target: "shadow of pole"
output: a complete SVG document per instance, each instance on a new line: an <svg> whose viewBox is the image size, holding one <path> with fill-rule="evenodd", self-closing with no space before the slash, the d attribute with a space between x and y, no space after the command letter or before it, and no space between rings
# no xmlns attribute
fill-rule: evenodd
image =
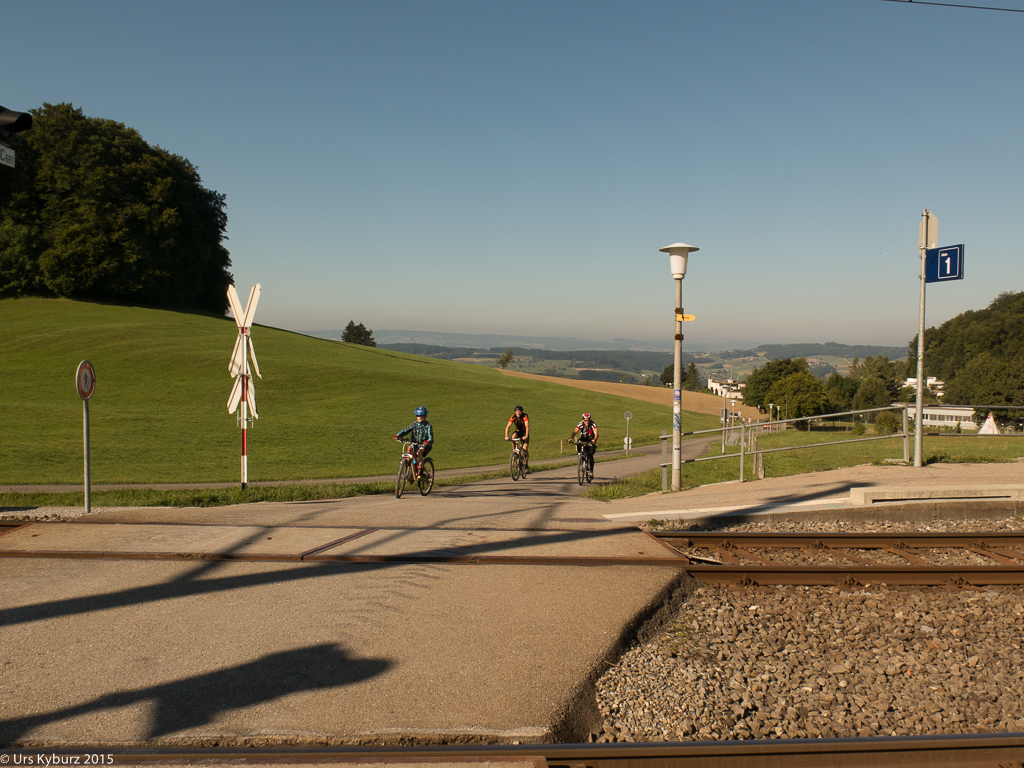
<svg viewBox="0 0 1024 768"><path fill-rule="evenodd" d="M155 713L147 740L210 723L222 712L248 707L299 692L350 685L379 675L391 667L391 662L381 659L353 659L332 643L271 654L246 664L136 690L107 694L88 702L58 710L0 722L0 744L9 746L38 726L103 710L123 707L146 701L154 701Z"/></svg>

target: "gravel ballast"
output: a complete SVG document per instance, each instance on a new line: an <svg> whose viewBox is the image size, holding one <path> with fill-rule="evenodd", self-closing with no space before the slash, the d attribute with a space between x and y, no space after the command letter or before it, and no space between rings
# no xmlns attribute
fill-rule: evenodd
<svg viewBox="0 0 1024 768"><path fill-rule="evenodd" d="M740 589L702 585L655 637L627 651L597 682L597 701L605 723L594 739L601 742L642 742L731 739L896 736L990 732L1024 732L1024 688L1020 628L1024 613L1024 587L965 589L871 585L863 589L788 586ZM933 522L926 526L779 522L716 527L720 531L1024 531L1020 520Z"/></svg>

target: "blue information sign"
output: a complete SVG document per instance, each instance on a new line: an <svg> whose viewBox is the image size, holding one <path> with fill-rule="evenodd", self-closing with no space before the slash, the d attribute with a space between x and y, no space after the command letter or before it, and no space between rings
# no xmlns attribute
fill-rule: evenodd
<svg viewBox="0 0 1024 768"><path fill-rule="evenodd" d="M964 273L964 244L938 248L926 249L925 254L926 261L925 270L926 283L963 279Z"/></svg>

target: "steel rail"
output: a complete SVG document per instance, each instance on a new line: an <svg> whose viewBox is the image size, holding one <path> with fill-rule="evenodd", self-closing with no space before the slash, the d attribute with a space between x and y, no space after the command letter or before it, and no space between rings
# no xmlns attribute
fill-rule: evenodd
<svg viewBox="0 0 1024 768"><path fill-rule="evenodd" d="M682 555L670 557L602 557L487 555L444 555L408 553L391 555L267 554L224 552L159 552L76 550L0 550L0 558L102 559L161 560L197 560L255 562L331 563L444 564L469 565L557 565L580 566L649 566L686 568L688 560Z"/></svg>
<svg viewBox="0 0 1024 768"><path fill-rule="evenodd" d="M675 546L715 546L722 542L741 543L745 546L776 548L812 548L821 544L830 547L865 548L896 546L904 543L911 547L945 548L975 546L979 541L996 543L1000 546L1024 546L1024 533L983 531L971 532L856 532L844 533L822 532L787 532L779 533L683 531L656 531L652 535Z"/></svg>
<svg viewBox="0 0 1024 768"><path fill-rule="evenodd" d="M112 766L203 765L255 766L272 764L421 766L428 763L443 766L505 764L535 768L818 768L822 766L841 766L845 768L883 768L887 766L938 766L948 768L991 768L1020 765L1024 755L1024 732L904 737L746 740L649 744L562 744L389 747L196 747L112 748L97 746L78 748L5 748L0 754L19 755L24 766L26 757L51 756L64 759L50 764L68 764L67 757L84 754L113 756Z"/></svg>
<svg viewBox="0 0 1024 768"><path fill-rule="evenodd" d="M720 561L683 552L689 563L684 569L694 577L709 583L749 586L785 585L835 585L864 586L868 584L959 586L1024 585L1024 552L1008 549L1024 546L1024 534L999 532L891 533L783 533L778 534L668 531L653 534L660 540L682 549L689 548L709 549L716 553ZM992 565L958 564L930 565L924 557L930 549L956 549L991 560ZM805 564L779 563L770 556L776 550L798 549L843 559L845 563ZM879 550L902 559L907 565L886 564L856 555L850 551Z"/></svg>

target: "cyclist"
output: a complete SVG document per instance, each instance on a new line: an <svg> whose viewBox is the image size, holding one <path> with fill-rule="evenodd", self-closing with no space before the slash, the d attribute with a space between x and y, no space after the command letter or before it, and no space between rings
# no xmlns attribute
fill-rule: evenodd
<svg viewBox="0 0 1024 768"><path fill-rule="evenodd" d="M586 453L588 460L589 470L593 473L594 461L594 455L596 451L596 443L598 439L598 429L596 423L591 420L589 413L582 413L582 419L577 425L570 440L571 442L575 438L576 443L582 447L579 449Z"/></svg>
<svg viewBox="0 0 1024 768"><path fill-rule="evenodd" d="M406 435L411 433L411 440L412 444L410 450L413 456L413 463L412 468L414 479L418 479L419 471L419 463L430 451L434 442L432 426L427 420L428 408L419 405L414 412L416 421L393 436L394 440L399 440Z"/></svg>
<svg viewBox="0 0 1024 768"><path fill-rule="evenodd" d="M522 441L522 451L525 465L527 470L529 469L528 464L529 454L528 450L529 440L529 418L521 405L516 405L514 411L507 424L505 430L505 441L509 440L509 431L514 425L515 429L511 439L520 438Z"/></svg>

